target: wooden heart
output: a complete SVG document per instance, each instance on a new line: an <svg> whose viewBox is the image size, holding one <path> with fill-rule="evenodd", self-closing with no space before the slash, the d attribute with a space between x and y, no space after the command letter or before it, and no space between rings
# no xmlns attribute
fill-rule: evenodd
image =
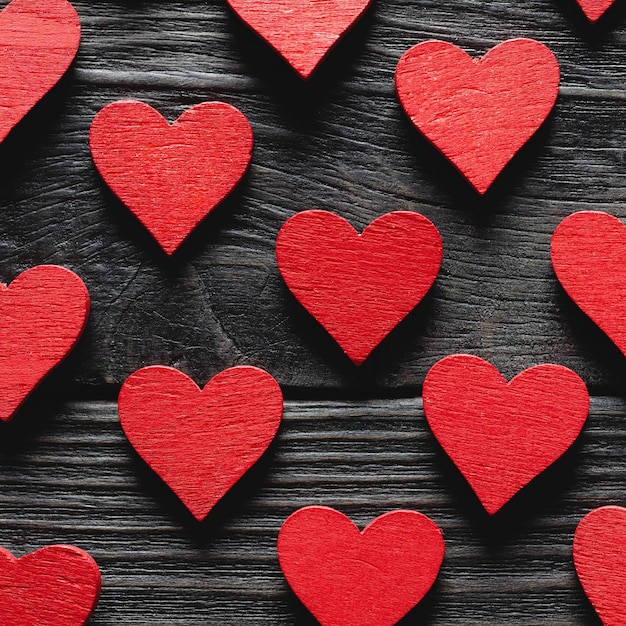
<svg viewBox="0 0 626 626"><path fill-rule="evenodd" d="M585 592L601 619L604 626L626 626L626 508L615 506L606 506L590 512L579 524L575 533L573 547L573 556L577 574Z"/></svg>
<svg viewBox="0 0 626 626"><path fill-rule="evenodd" d="M578 3L585 15L591 22L595 22L614 4L615 0L577 0Z"/></svg>
<svg viewBox="0 0 626 626"><path fill-rule="evenodd" d="M280 531L277 546L279 562L287 581L296 595L323 626L393 626L415 606L420 602L435 582L443 560L445 547L441 530L428 517L413 511L397 510L382 515L369 524L362 532L342 513L328 507L312 506L295 511L285 522Z"/></svg>
<svg viewBox="0 0 626 626"><path fill-rule="evenodd" d="M101 587L101 576L97 564L87 553L73 546L53 545L41 549L18 559L5 549L0 548L0 623L4 626L81 626L86 623L97 603Z"/></svg>
<svg viewBox="0 0 626 626"><path fill-rule="evenodd" d="M586 420L589 409L589 397L585 384L576 373L563 366L551 364L539 365L525 370L507 382L493 365L473 355L453 355L440 360L428 371L423 388L423 401L425 416L434 435L473 489L488 513L493 515L519 491L567 451L578 436Z"/></svg>
<svg viewBox="0 0 626 626"><path fill-rule="evenodd" d="M122 427L134 449L176 494L198 521L204 519L215 505L264 453L276 434L281 420L283 405L282 393L276 381L266 372L255 367L241 366L228 369L218 374L201 390L188 376L171 367L152 366L138 370L125 381L119 396L119 414Z"/></svg>
<svg viewBox="0 0 626 626"><path fill-rule="evenodd" d="M554 55L545 45L530 39L512 39L504 42L491 49L482 59L473 59L457 46L441 41L429 41L416 45L404 54L397 65L395 83L400 102L414 125L431 142L454 164L479 193L485 193L506 165L542 124L554 106L558 93L560 77L559 65Z"/></svg>
<svg viewBox="0 0 626 626"><path fill-rule="evenodd" d="M278 267L288 287L297 299L330 334L355 364L360 365L371 352L422 299L433 284L441 265L442 245L440 234L432 222L420 214L404 211L389 213L375 220L359 235L346 220L330 212L313 210L298 213L285 223L278 234L276 252Z"/></svg>
<svg viewBox="0 0 626 626"><path fill-rule="evenodd" d="M31 392L41 381L68 353L78 340L85 326L88 317L90 300L86 286L76 274L62 267L51 265L40 265L23 272L8 287L0 283L0 375L2 390L0 397L0 420L8 421Z"/></svg>
<svg viewBox="0 0 626 626"><path fill-rule="evenodd" d="M556 228L551 241L551 259L556 276L569 296L609 337L626 356L626 267L623 262L626 252L626 226L616 218L603 212L581 211L568 216Z"/></svg>
<svg viewBox="0 0 626 626"><path fill-rule="evenodd" d="M272 2L250 2L246 0L227 0L231 7L248 26L264 39L305 79L309 77L330 50L368 8L372 0L288 0L276 0Z"/></svg>
<svg viewBox="0 0 626 626"><path fill-rule="evenodd" d="M94 117L90 132L90 144L93 160L104 181L150 232L167 254L172 254L189 234L234 188L245 172L251 159L253 136L249 122L240 111L228 104L220 102L206 102L188 109L171 125L149 105L136 101L118 101L107 106Z"/></svg>
<svg viewBox="0 0 626 626"><path fill-rule="evenodd" d="M0 141L4 140L9 133L59 80L68 69L78 50L81 29L78 15L70 3L64 0L12 0L0 14L0 66L2 70L0 77Z"/></svg>

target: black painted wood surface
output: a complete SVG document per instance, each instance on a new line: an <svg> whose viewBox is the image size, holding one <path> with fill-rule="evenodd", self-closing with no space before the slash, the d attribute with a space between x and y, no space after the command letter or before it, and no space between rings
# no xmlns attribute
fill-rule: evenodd
<svg viewBox="0 0 626 626"><path fill-rule="evenodd" d="M0 425L0 543L19 555L53 541L72 542L93 552L104 572L104 592L92 625L312 624L286 586L275 559L275 537L284 518L299 506L314 503L336 506L362 525L393 507L412 507L428 514L444 528L448 552L439 583L406 624L555 624L587 626L598 623L577 584L571 561L571 536L578 521L590 508L609 503L625 505L626 407L623 400L626 359L562 292L548 261L550 236L558 222L576 209L602 209L626 220L626 3L621 0L597 26L589 26L573 0L448 0L379 0L306 84L218 0L75 0L84 27L81 48L71 71L0 147L0 279L6 282L37 263L58 263L74 269L87 282L92 298L92 316L79 346L8 425ZM491 360L508 378L536 363L557 362L576 369L595 395L589 425L572 451L495 520L489 520L425 427L418 398L425 373L439 358L463 350ZM284 428L269 454L203 525L197 525L131 451L119 428L113 403L122 380L140 366L157 363L177 366L202 384L224 367L244 363L265 367L279 380L289 400ZM309 208L334 210L360 228L387 211L408 209L425 213L441 231L445 247L442 272L429 296L358 370L285 290L274 263L274 239L281 225L292 213ZM530 36L550 45L562 66L562 87L554 114L483 199L408 124L395 96L392 77L398 59L411 45L430 38L446 39L479 56L504 38ZM170 260L100 180L90 159L87 139L91 118L106 104L120 98L142 98L173 120L188 107L205 100L223 100L240 108L251 121L256 141L251 168L241 184Z"/></svg>
<svg viewBox="0 0 626 626"><path fill-rule="evenodd" d="M597 396L592 403L589 420L577 444L554 466L521 493L494 518L490 518L429 433L419 398L351 401L288 401L279 435L259 464L228 494L204 523L199 524L134 452L123 435L114 402L70 403L23 427L1 443L0 488L0 533L3 545L20 554L51 542L73 543L91 552L103 572L103 594L91 625L311 625L315 623L291 593L278 567L275 544L282 521L296 508L312 504L330 505L351 516L361 528L379 514L397 508L412 508L428 514L444 531L446 555L438 582L422 604L401 623L416 625L510 625L590 626L598 623L577 582L571 555L572 535L581 516L594 506L625 501L626 400Z"/></svg>

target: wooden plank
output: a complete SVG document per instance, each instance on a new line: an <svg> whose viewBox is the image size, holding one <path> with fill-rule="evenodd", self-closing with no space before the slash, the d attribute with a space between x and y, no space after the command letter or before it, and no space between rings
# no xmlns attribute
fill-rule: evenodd
<svg viewBox="0 0 626 626"><path fill-rule="evenodd" d="M451 352L468 351L493 361L508 377L535 363L554 361L575 369L596 392L621 389L626 372L625 359L567 298L555 280L549 261L550 234L562 218L580 208L602 209L626 219L624 80L626 54L623 6L613 12L613 19L591 31L573 0L531 2L462 0L408 4L403 0L381 0L338 48L310 84L306 84L234 16L225 3L75 1L85 31L77 61L67 77L0 147L0 259L0 278L6 282L33 264L54 262L68 266L85 278L93 299L91 321L78 349L54 379L54 386L119 384L139 366L158 363L178 366L202 383L224 367L244 362L269 369L283 385L304 390L325 387L369 394L391 388L417 394L426 372L435 361ZM387 211L408 209L425 213L442 232L445 247L442 273L429 297L358 371L286 291L275 266L273 244L280 225L292 214L307 207L334 210L360 228ZM480 201L447 163L419 137L402 112L393 89L393 71L400 54L420 40L435 37L451 40L476 55L510 36L533 36L552 47L562 65L562 89L554 116L509 168L485 200ZM142 98L173 120L186 108L203 100L222 99L240 108L252 122L256 142L251 170L235 193L203 224L171 261L101 182L90 159L86 137L95 112L114 99Z"/></svg>
<svg viewBox="0 0 626 626"><path fill-rule="evenodd" d="M198 524L131 449L123 435L113 402L85 402L42 408L40 414L5 427L0 446L0 544L21 555L47 543L69 542L90 551L103 571L103 595L91 625L142 623L147 626L211 624L266 625L314 624L284 583L276 558L275 541L282 522L296 508L311 504L330 505L351 516L361 526L385 511L400 507L417 509L431 517L444 530L447 552L438 582L426 602L402 624L459 625L473 624L502 625L590 626L599 624L579 587L572 564L571 545L575 525L591 508L610 503L626 505L626 470L623 461L626 444L626 400L598 396L593 398L589 421L574 449L491 520L429 433L419 398L367 401L289 401L277 440L257 467L221 502L204 524Z"/></svg>

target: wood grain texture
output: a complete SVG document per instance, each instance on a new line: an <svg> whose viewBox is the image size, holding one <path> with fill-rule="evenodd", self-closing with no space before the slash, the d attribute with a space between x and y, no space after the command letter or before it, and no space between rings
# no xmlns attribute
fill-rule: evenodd
<svg viewBox="0 0 626 626"><path fill-rule="evenodd" d="M283 396L277 383L268 373L258 368L242 366L227 369L213 377L202 389L186 375L171 367L151 366L133 373L122 386L118 402L121 426L134 449L177 495L198 521L202 521L217 503L265 452L274 438L280 425L283 407Z"/></svg>
<svg viewBox="0 0 626 626"><path fill-rule="evenodd" d="M101 576L97 565L90 555L75 546L55 545L41 548L30 554L17 558L4 549L0 547L0 618L4 626L44 625L49 626L82 626L87 622L97 603L101 587Z"/></svg>
<svg viewBox="0 0 626 626"><path fill-rule="evenodd" d="M79 339L87 322L90 302L88 290L80 277L64 267L52 265L40 265L25 271L8 285L0 284L0 378L3 382L0 397L0 420L5 421L11 419L26 398L50 371L64 359Z"/></svg>
<svg viewBox="0 0 626 626"><path fill-rule="evenodd" d="M111 189L149 231L168 254L173 254L193 229L229 194L245 173L252 156L253 137L249 122L234 106L220 102L205 102L188 109L171 125L149 105L136 101L117 101L106 106L97 114L91 126L89 138L91 153L98 171Z"/></svg>
<svg viewBox="0 0 626 626"><path fill-rule="evenodd" d="M356 365L361 365L376 347L426 295L435 280L440 268L443 251L441 237L433 223L422 215L406 211L392 212L378 218L359 233L344 219L329 211L300 211L281 227L276 240L276 257L278 268L288 288L309 313L323 326Z"/></svg>
<svg viewBox="0 0 626 626"><path fill-rule="evenodd" d="M92 317L81 343L55 384L117 385L141 366L160 363L181 367L197 380L207 380L223 368L242 363L262 367L291 389L340 389L352 394L394 389L416 393L432 363L453 352L472 352L491 361L508 377L536 363L559 362L577 371L593 391L616 393L624 388L626 362L621 354L563 293L548 260L551 232L565 216L582 208L601 209L626 219L625 120L626 43L623 5L610 9L611 18L592 29L573 0L531 0L522 10L514 1L455 0L444 5L428 0L418 6L398 0L380 0L346 38L337 54L305 84L221 2L158 1L147 3L75 1L83 26L83 42L75 63L61 83L0 146L0 259L0 278L6 283L35 262L67 265L84 278L92 295ZM445 250L441 274L431 293L358 370L286 290L275 265L274 242L281 225L295 212L312 208L333 210L360 230L379 215L395 210L416 210L432 220L441 232ZM473 56L481 56L495 44L513 36L530 36L548 45L559 61L563 75L559 99L551 119L515 158L481 200L446 161L421 138L404 115L394 92L393 75L399 57L415 43L435 37L450 40ZM251 122L255 136L254 159L242 183L185 242L173 264L100 180L89 155L87 136L92 119L103 106L121 98L142 99L172 121L193 104L219 99L239 108Z"/></svg>
<svg viewBox="0 0 626 626"><path fill-rule="evenodd" d="M295 594L316 618L321 626L393 626L421 601L434 584L444 558L445 547L442 532L432 520L416 511L398 510L388 512L374 519L362 531L343 513L329 507L309 506L300 509L291 514L281 527L277 542L277 556L284 575Z"/></svg>
<svg viewBox="0 0 626 626"><path fill-rule="evenodd" d="M626 5L620 0L593 26L573 0L434 1L378 0L307 82L240 21L226 3L216 0L74 0L84 30L81 48L67 75L0 145L0 280L7 283L34 264L53 263L71 268L85 280L93 299L90 323L75 350L24 404L21 418L0 426L0 543L20 555L57 541L86 548L103 568L103 596L91 624L285 626L313 624L289 590L278 565L274 548L280 526L295 509L312 504L333 506L362 526L386 511L405 507L426 513L444 530L448 552L434 589L404 622L437 625L595 626L599 622L577 581L572 562L572 533L586 512L604 504L626 505L624 402L617 398L592 398L591 417L574 447L491 520L427 429L417 399L426 372L438 359L455 352L471 352L491 361L507 378L537 363L560 363L579 373L594 393L623 394L626 369L624 356L563 292L548 258L552 233L565 216L582 209L605 210L625 220L626 208ZM290 398L317 398L288 404L284 426L267 453L200 526L171 492L144 464L125 440L112 403L62 404L73 397L114 399L122 382L138 368L161 362L176 367L201 384L236 363L261 366L277 378ZM274 242L281 225L294 213L313 208L334 211L360 230L384 213L401 210L423 213L440 229L445 249L441 272L430 294L357 369L289 293L276 268ZM512 36L544 42L557 56L562 74L558 102L549 120L516 156L482 198L413 127L397 101L392 78L400 56L418 42L436 38L453 43L475 58ZM253 160L239 187L196 229L171 260L101 180L90 157L87 133L94 117L106 104L121 99L143 100L171 121L199 102L224 101L248 117L256 139ZM377 397L380 401L332 402L327 398Z"/></svg>
<svg viewBox="0 0 626 626"><path fill-rule="evenodd" d="M489 517L428 430L419 399L364 401L286 401L284 420L277 438L266 455L218 505L203 524L198 524L188 511L132 450L120 427L115 404L97 402L60 405L47 398L28 422L5 423L0 441L0 539L4 546L20 556L49 543L71 543L88 551L100 566L103 577L102 597L90 625L197 626L216 623L231 626L307 626L315 624L285 583L275 552L279 529L289 515L302 506L325 505L338 509L362 528L377 516L394 509L416 509L431 518L443 531L447 555L432 591L401 625L462 626L468 625L599 626L599 622L577 580L572 558L572 542L575 528L586 513L604 504L626 505L626 468L623 461L626 447L626 400L593 397L589 419L578 442L565 456L494 517Z"/></svg>
<svg viewBox="0 0 626 626"><path fill-rule="evenodd" d="M399 99L410 120L422 134L450 160L480 194L484 194L504 168L547 118L557 99L560 77L558 61L548 47L536 40L519 38L502 42L487 52L482 58L474 59L452 43L435 40L419 43L403 54L396 68L395 83Z"/></svg>
<svg viewBox="0 0 626 626"><path fill-rule="evenodd" d="M585 591L605 626L624 626L626 622L626 508L615 506L605 506L595 510L586 515L578 526L574 535L573 555L577 574Z"/></svg>

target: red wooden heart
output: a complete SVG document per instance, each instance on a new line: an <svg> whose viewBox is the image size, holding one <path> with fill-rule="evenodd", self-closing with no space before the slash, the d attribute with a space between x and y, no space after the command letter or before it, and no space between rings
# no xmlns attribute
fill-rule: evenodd
<svg viewBox="0 0 626 626"><path fill-rule="evenodd" d="M558 93L560 77L559 65L554 55L545 45L530 39L514 39L503 42L492 49L481 59L473 59L457 46L441 41L429 41L416 45L405 53L399 61L395 75L396 88L401 104L417 129L443 153L482 195L506 165L542 124L554 106Z"/></svg>
<svg viewBox="0 0 626 626"><path fill-rule="evenodd" d="M615 506L606 506L590 512L580 523L575 532L573 547L574 562L579 579L585 592L601 619L604 626L626 626L626 508Z"/></svg>
<svg viewBox="0 0 626 626"><path fill-rule="evenodd" d="M97 603L101 587L101 576L97 564L87 553L73 546L53 545L41 549L18 559L5 549L0 548L0 623L4 626L81 626L86 623Z"/></svg>
<svg viewBox="0 0 626 626"><path fill-rule="evenodd" d="M441 531L428 517L414 511L396 510L378 517L361 532L348 517L329 507L311 506L298 510L287 519L280 530L277 547L280 565L287 580L293 591L322 626L392 626L419 603L435 582L443 560L445 547Z"/></svg>
<svg viewBox="0 0 626 626"><path fill-rule="evenodd" d="M372 351L421 300L434 282L441 264L442 244L440 235L433 223L420 214L404 211L389 213L375 220L359 235L346 220L330 212L312 210L298 213L287 221L279 232L276 245L276 255L279 269L288 287L299 301L331 335L355 364L360 365Z"/></svg>
<svg viewBox="0 0 626 626"><path fill-rule="evenodd" d="M8 287L0 282L0 377L2 381L2 392L0 396L0 419L8 421L25 399L39 383L67 354L78 340L85 326L89 311L89 296L86 286L76 274L62 267L50 265L42 265L29 269L17 277Z"/></svg>
<svg viewBox="0 0 626 626"><path fill-rule="evenodd" d="M2 70L0 77L0 141L4 140L14 127L60 79L69 67L77 52L80 39L80 24L78 16L71 4L65 0L12 0L0 14L0 66Z"/></svg>
<svg viewBox="0 0 626 626"><path fill-rule="evenodd" d="M173 491L199 521L205 518L215 505L263 454L276 434L281 420L283 404L282 393L276 381L266 372L255 367L241 366L225 370L217 375L201 390L188 376L171 367L152 366L138 370L125 381L119 396L119 414L123 430L136 451Z"/></svg>
<svg viewBox="0 0 626 626"><path fill-rule="evenodd" d="M626 356L626 267L623 260L626 253L626 227L616 218L603 212L582 211L573 214L564 219L555 230L551 244L551 259L556 276L567 293L582 310L603 330Z"/></svg>
<svg viewBox="0 0 626 626"><path fill-rule="evenodd" d="M567 451L579 434L586 420L589 408L589 397L585 384L576 373L563 366L551 364L539 365L523 371L508 383L493 365L473 355L452 355L437 362L427 374L423 388L423 401L426 418L436 438L469 483L488 513L493 515L520 490Z"/></svg>
<svg viewBox="0 0 626 626"><path fill-rule="evenodd" d="M232 8L246 24L265 40L305 79L309 77L329 51L366 10L372 0L288 0L275 0L271 2L249 2L249 0L227 0Z"/></svg>
<svg viewBox="0 0 626 626"><path fill-rule="evenodd" d="M90 130L90 144L93 160L102 177L119 199L130 208L168 254L172 254L199 222L227 196L243 176L251 159L253 136L249 122L239 110L223 102L205 102L188 109L171 126L160 114L147 104L135 101L118 101L107 106L96 115Z"/></svg>
<svg viewBox="0 0 626 626"><path fill-rule="evenodd" d="M615 0L577 0L577 1L585 15L591 22L595 22L614 4Z"/></svg>

